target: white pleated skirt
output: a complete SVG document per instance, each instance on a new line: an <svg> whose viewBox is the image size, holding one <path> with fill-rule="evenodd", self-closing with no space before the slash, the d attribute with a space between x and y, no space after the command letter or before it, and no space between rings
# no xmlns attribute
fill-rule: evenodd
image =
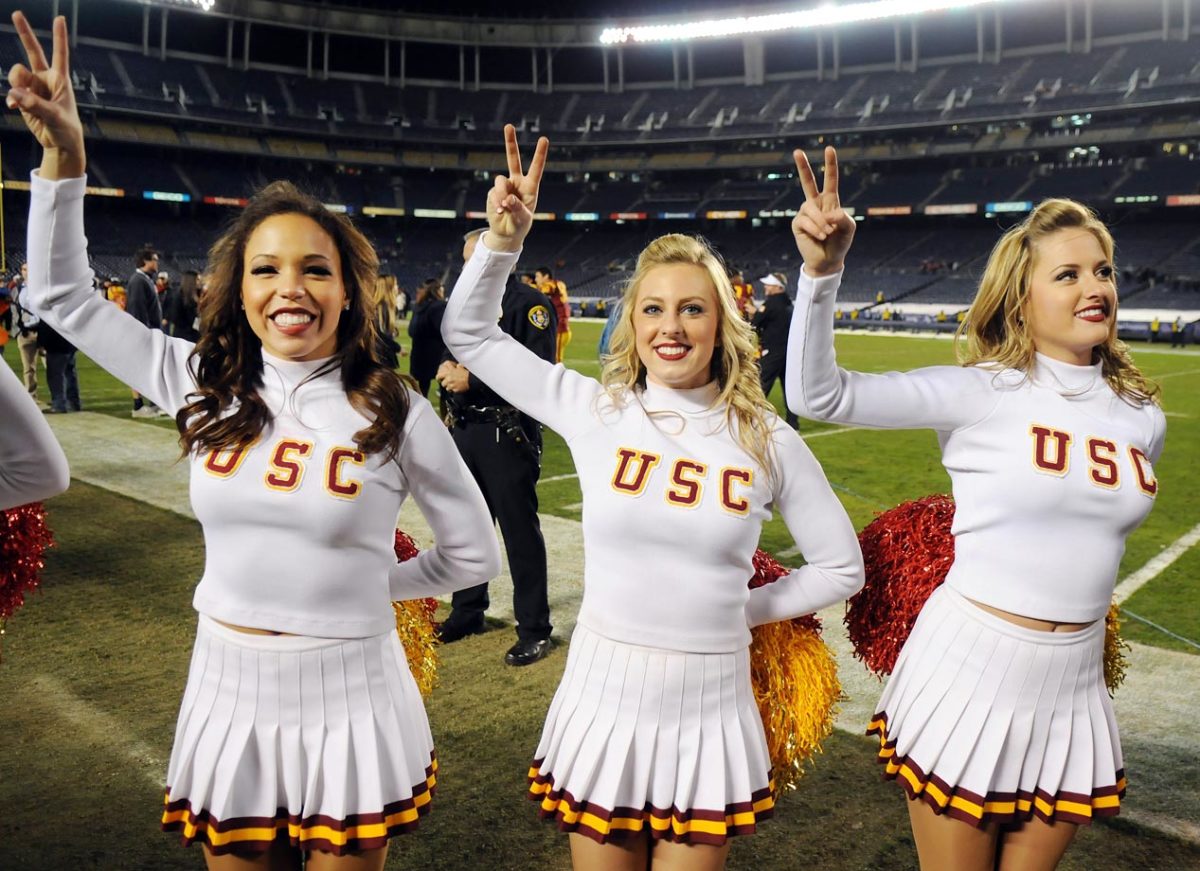
<svg viewBox="0 0 1200 871"><path fill-rule="evenodd" d="M602 637L581 624L574 630L564 676L551 705L529 775L529 797L540 803L540 816L556 821L561 830L583 834L601 843L646 832L653 838L686 843L722 844L731 835L748 834L773 813L774 794L765 735L751 687L748 649L726 654L697 654L634 646Z"/></svg>
<svg viewBox="0 0 1200 871"><path fill-rule="evenodd" d="M435 785L436 760L423 705L396 632L356 640L260 635L239 632L201 615L169 766L162 829L179 833L181 843L204 842L214 854L263 852L278 838L305 850L320 850L340 855L384 846L390 837L411 830L427 811Z"/></svg>
<svg viewBox="0 0 1200 871"><path fill-rule="evenodd" d="M1045 632L1020 627L985 611L944 585L931 594L901 652L868 730L880 737L879 761L885 764L885 777L898 780L911 799L922 798L936 811L978 826L1022 822L1032 817L1086 824L1096 816L1117 815L1126 784L1116 722L1103 679L1104 620L1077 632Z"/></svg>

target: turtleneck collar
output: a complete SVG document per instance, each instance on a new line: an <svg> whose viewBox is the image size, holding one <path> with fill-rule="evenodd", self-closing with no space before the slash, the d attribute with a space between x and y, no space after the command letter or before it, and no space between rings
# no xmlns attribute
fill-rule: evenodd
<svg viewBox="0 0 1200 871"><path fill-rule="evenodd" d="M1088 393L1105 383L1102 374L1102 364L1098 362L1090 365L1082 366L1068 363L1052 358L1041 353L1036 353L1033 377L1036 382L1052 389L1064 396L1077 396Z"/></svg>
<svg viewBox="0 0 1200 871"><path fill-rule="evenodd" d="M695 414L704 413L712 411L720 391L717 382L714 380L700 387L689 389L674 389L648 381L642 393L643 405L650 410L669 410L682 413Z"/></svg>
<svg viewBox="0 0 1200 871"><path fill-rule="evenodd" d="M333 357L327 357L304 361L298 361L276 357L263 349L262 354L264 370L273 370L278 373L285 386L292 387L309 378L317 371L330 362ZM338 373L338 367L334 367L330 374Z"/></svg>

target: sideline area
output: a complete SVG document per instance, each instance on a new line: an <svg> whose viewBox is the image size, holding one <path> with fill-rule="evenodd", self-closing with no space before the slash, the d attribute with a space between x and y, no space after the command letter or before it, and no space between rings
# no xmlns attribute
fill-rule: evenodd
<svg viewBox="0 0 1200 871"><path fill-rule="evenodd" d="M1181 766L1191 766L1194 759L1193 725L1200 706L1200 657L1135 643L1130 645L1128 676L1113 700L1121 730L1131 788L1122 816L1200 845L1200 779L1181 777ZM48 418L69 459L73 478L194 520L188 498L188 464L181 462L175 434L168 429L94 413L85 412ZM580 522L543 513L540 518L547 547L550 603L557 637L569 640L582 594L583 556ZM846 633L841 628L842 607L838 604L819 613L825 627L824 638L836 654L845 695L836 726L850 734L861 734L883 686L854 659ZM513 622L511 583L506 564L491 586L490 617ZM431 545L432 535L411 499L401 510L400 524L423 548Z"/></svg>

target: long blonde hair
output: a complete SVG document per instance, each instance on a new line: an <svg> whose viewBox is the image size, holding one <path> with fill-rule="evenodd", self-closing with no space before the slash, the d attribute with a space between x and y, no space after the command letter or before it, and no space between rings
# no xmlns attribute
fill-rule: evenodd
<svg viewBox="0 0 1200 871"><path fill-rule="evenodd" d="M739 312L732 286L720 257L703 238L669 233L650 242L639 256L634 274L624 288L619 316L610 340L610 352L604 356L601 381L610 397L618 404L623 403L634 386L646 386L646 369L637 352L633 322L634 309L640 284L651 270L661 265L686 264L699 266L706 271L715 289L719 315L716 343L710 370L718 385L719 393L716 404L727 407L727 418L739 443L772 478L776 474L772 446L772 434L777 414L763 394L755 352L753 332Z"/></svg>
<svg viewBox="0 0 1200 871"><path fill-rule="evenodd" d="M1084 229L1096 238L1111 265L1114 261L1114 241L1107 228L1091 209L1073 200L1059 198L1043 200L1024 220L1007 231L992 250L976 295L955 337L956 355L961 365L993 363L1027 372L1033 368L1035 350L1026 315L1036 243L1060 229ZM1157 400L1161 388L1144 376L1132 361L1126 344L1117 337L1115 303L1109 332L1104 342L1095 348L1103 377L1117 394L1128 401L1138 403Z"/></svg>
<svg viewBox="0 0 1200 871"><path fill-rule="evenodd" d="M398 285L396 277L390 274L381 274L376 277L373 290L373 298L378 326L381 332L390 337L396 334L396 309L398 293Z"/></svg>

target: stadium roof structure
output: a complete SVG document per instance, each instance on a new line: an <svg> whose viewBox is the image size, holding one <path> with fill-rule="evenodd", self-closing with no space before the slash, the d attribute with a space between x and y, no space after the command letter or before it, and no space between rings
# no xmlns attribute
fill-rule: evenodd
<svg viewBox="0 0 1200 871"><path fill-rule="evenodd" d="M525 0L511 5L499 15L496 4L474 0L404 0L402 7L406 13L473 18L546 19L577 19L639 18L648 14L645 0ZM718 14L733 11L740 15L750 8L758 12L796 9L797 3L766 0L756 3L737 3L732 0L656 0L653 10L654 15L675 14ZM402 5L395 0L331 0L325 3L314 0L300 0L313 5L395 12ZM236 0L217 0L223 6L236 6Z"/></svg>

